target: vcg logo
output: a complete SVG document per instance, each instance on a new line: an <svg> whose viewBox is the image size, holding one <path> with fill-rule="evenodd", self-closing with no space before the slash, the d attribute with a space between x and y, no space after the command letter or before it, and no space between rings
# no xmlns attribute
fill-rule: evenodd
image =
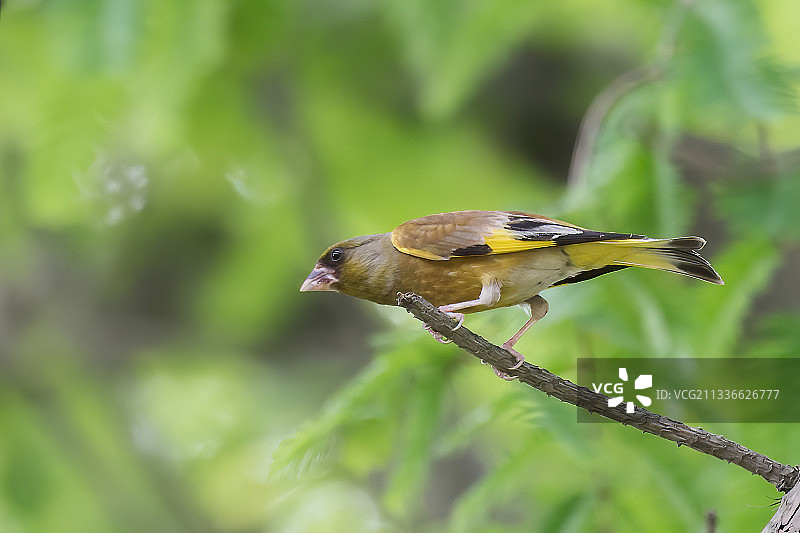
<svg viewBox="0 0 800 533"><path fill-rule="evenodd" d="M618 406L625 401L624 396L624 382L628 382L628 374L626 368L619 368L619 377L622 382L612 383L592 383L592 388L595 393L603 393L611 397L608 401L608 407L614 407ZM637 390L652 388L652 375L639 375L634 382L634 388ZM636 397L640 404L646 407L650 406L652 402L651 398L647 396L637 394ZM627 401L626 408L626 413L634 413L634 401Z"/></svg>

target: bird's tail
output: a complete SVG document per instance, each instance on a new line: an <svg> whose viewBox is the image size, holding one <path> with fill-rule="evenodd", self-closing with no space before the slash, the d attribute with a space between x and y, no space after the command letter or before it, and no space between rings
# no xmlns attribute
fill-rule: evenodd
<svg viewBox="0 0 800 533"><path fill-rule="evenodd" d="M636 266L673 272L692 277L716 284L724 284L722 279L709 263L697 252L706 244L705 240L699 237L690 236L667 239L630 239L599 241L589 243L570 245L564 247L575 265L587 269L595 269L611 265Z"/></svg>

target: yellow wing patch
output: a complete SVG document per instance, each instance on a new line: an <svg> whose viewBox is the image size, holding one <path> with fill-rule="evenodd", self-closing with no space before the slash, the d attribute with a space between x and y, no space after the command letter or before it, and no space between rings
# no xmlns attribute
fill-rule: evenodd
<svg viewBox="0 0 800 533"><path fill-rule="evenodd" d="M411 248L398 246L395 242L394 235L392 235L392 243L396 249L402 253L413 256L425 259L432 260L445 260L450 259L447 257L443 257L424 250L415 249Z"/></svg>
<svg viewBox="0 0 800 533"><path fill-rule="evenodd" d="M518 234L503 228L493 228L490 235L479 235L475 243L462 248L487 246L488 248L470 253L460 253L458 248L448 250L440 255L430 250L400 245L400 240L394 232L391 237L393 246L400 252L417 257L430 260L446 260L460 258L501 254L517 252L540 248L549 247L556 245L555 241L547 240L520 240Z"/></svg>
<svg viewBox="0 0 800 533"><path fill-rule="evenodd" d="M516 252L539 248L554 246L556 242L549 240L519 240L515 234L503 228L495 228L490 236L485 237L485 244L489 246L492 250L488 255Z"/></svg>

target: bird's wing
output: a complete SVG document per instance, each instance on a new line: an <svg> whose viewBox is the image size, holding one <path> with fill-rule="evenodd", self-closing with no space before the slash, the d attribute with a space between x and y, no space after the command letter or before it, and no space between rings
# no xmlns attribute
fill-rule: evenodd
<svg viewBox="0 0 800 533"><path fill-rule="evenodd" d="M403 223L392 232L391 239L396 249L409 255L432 260L447 260L454 257L477 256L517 252L538 248L607 240L642 238L642 235L593 231L565 222L538 215L517 212L481 211L461 211L426 216Z"/></svg>

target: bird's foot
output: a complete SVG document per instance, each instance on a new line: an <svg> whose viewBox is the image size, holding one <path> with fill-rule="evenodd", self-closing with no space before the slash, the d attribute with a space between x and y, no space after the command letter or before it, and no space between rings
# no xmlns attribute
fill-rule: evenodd
<svg viewBox="0 0 800 533"><path fill-rule="evenodd" d="M507 342L502 345L502 348L508 351L516 358L517 362L514 366L509 367L510 370L514 370L520 367L525 361L524 356L520 353L513 349L509 342ZM493 366L492 367L494 373L499 377L505 380L510 381L515 379L519 376L513 376ZM487 364L486 362L482 361L483 364Z"/></svg>
<svg viewBox="0 0 800 533"><path fill-rule="evenodd" d="M448 344L452 342L452 341L446 338L438 332L432 329L429 325L425 324L424 329L428 331L433 337L437 342L444 344Z"/></svg>
<svg viewBox="0 0 800 533"><path fill-rule="evenodd" d="M492 367L492 368L495 374L502 379L506 380L507 381L512 381L518 378L518 376L514 376L506 373L493 366Z"/></svg>
<svg viewBox="0 0 800 533"><path fill-rule="evenodd" d="M514 366L509 367L510 370L514 370L520 367L525 361L525 359L523 355L515 350L507 342L502 345L502 348L508 351L516 358L517 362ZM513 376L497 368L492 365L492 369L497 376L505 380L510 381L518 378L518 376ZM485 361L481 360L481 363L484 365L490 364Z"/></svg>
<svg viewBox="0 0 800 533"><path fill-rule="evenodd" d="M512 370L519 368L525 361L524 356L513 348L511 344L510 345L508 341L501 346L501 347L510 353L516 358L517 362L514 366L508 367Z"/></svg>
<svg viewBox="0 0 800 533"><path fill-rule="evenodd" d="M513 376L502 371L492 365L491 366L495 374L499 377L507 381L511 381L518 378L516 377L518 376ZM481 360L481 364L486 365L490 364L485 361Z"/></svg>
<svg viewBox="0 0 800 533"><path fill-rule="evenodd" d="M440 306L439 309L441 311L451 318L455 319L457 322L456 326L451 330L453 331L459 329L463 324L465 318L465 314L461 313L454 312L446 310L447 306Z"/></svg>

